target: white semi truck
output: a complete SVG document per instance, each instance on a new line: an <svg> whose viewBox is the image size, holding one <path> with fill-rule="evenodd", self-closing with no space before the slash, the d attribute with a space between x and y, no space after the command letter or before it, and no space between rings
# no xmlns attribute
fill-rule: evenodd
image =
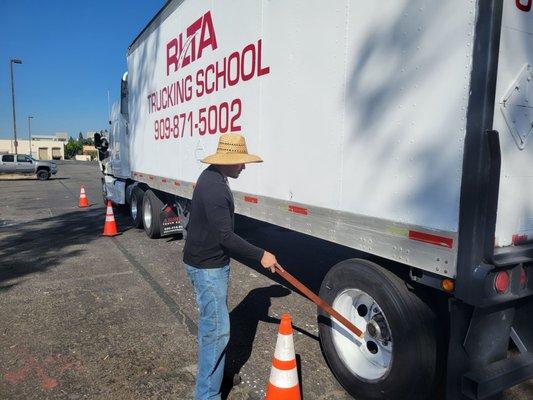
<svg viewBox="0 0 533 400"><path fill-rule="evenodd" d="M493 399L503 390L533 377L533 137L533 0L369 1L172 0L167 2L127 49L128 72L122 77L120 102L114 106L110 136L96 139L102 158L104 197L130 208L133 224L154 237L183 231L195 182L205 166L199 160L215 151L220 133L235 132L245 135L249 149L266 161L231 182L238 213L359 250L369 257L346 260L330 268L319 294L366 334L361 340L319 311L320 341L329 366L343 387L357 399L432 399L440 386L448 399Z"/></svg>

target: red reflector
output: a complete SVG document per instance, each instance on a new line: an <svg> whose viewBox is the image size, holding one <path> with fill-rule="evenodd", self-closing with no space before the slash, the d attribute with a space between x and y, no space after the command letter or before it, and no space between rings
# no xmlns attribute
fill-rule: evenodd
<svg viewBox="0 0 533 400"><path fill-rule="evenodd" d="M149 179L152 180L155 178L153 176L149 176Z"/></svg>
<svg viewBox="0 0 533 400"><path fill-rule="evenodd" d="M512 237L512 241L513 245L518 245L527 242L528 238L528 236L526 235L522 235L514 234Z"/></svg>
<svg viewBox="0 0 533 400"><path fill-rule="evenodd" d="M249 196L245 196L244 199L247 202L257 204L258 202L258 198Z"/></svg>
<svg viewBox="0 0 533 400"><path fill-rule="evenodd" d="M162 183L166 183L167 181L167 179L161 179Z"/></svg>
<svg viewBox="0 0 533 400"><path fill-rule="evenodd" d="M308 215L308 210L304 208L296 206L290 205L289 204L288 209L291 213L292 212L303 215Z"/></svg>
<svg viewBox="0 0 533 400"><path fill-rule="evenodd" d="M496 275L494 283L494 286L497 292L501 294L506 292L508 290L510 282L509 275L507 271L501 271L496 274Z"/></svg>
<svg viewBox="0 0 533 400"><path fill-rule="evenodd" d="M436 245L449 248L452 248L453 244L453 239L451 238L443 237L426 233L415 231L409 231L409 239L415 240Z"/></svg>

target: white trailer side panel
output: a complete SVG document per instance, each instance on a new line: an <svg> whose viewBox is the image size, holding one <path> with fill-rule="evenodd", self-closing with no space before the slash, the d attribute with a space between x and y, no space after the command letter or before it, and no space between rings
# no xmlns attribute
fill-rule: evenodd
<svg viewBox="0 0 533 400"><path fill-rule="evenodd" d="M458 228L459 206L467 107L471 69L471 60L476 2L454 1L396 1L390 2L363 2L349 3L347 28L348 46L346 76L341 209L350 209L359 214L378 216L400 222L456 232Z"/></svg>
<svg viewBox="0 0 533 400"><path fill-rule="evenodd" d="M251 165L232 186L235 190L324 208L452 232L457 232L462 154L476 2L449 2L401 1L389 2L333 1L326 6L320 1L221 1L185 1L129 55L130 125L133 137L132 171L194 182L204 167L198 160L216 149L218 135L199 135L197 126L200 108L240 99L242 106L238 122L247 138L249 150L260 154L265 160L264 165ZM252 44L259 54L259 39L261 43L261 68L270 67L269 72L231 86L160 111L150 112L149 95L190 75L194 92L198 87L194 81L199 71ZM199 59L167 76L167 44L208 11L211 15L218 48L207 48ZM184 137L154 140L154 121L190 113L192 117L192 137L187 130ZM252 56L244 60L245 71L252 71Z"/></svg>
<svg viewBox="0 0 533 400"><path fill-rule="evenodd" d="M504 5L500 47L494 119L494 129L499 130L502 157L502 161L496 235L496 246L506 246L532 240L533 234L533 92L533 18L532 2L528 0L505 0Z"/></svg>

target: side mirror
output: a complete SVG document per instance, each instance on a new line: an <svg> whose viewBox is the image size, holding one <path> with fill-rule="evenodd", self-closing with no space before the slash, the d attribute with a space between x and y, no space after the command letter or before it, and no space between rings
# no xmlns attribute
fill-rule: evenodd
<svg viewBox="0 0 533 400"><path fill-rule="evenodd" d="M95 133L94 136L94 146L97 148L101 147L102 142L101 138L101 134L99 133Z"/></svg>

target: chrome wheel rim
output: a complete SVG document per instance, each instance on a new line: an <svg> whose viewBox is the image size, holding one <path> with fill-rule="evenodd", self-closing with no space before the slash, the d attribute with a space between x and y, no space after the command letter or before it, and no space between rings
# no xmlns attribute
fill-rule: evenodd
<svg viewBox="0 0 533 400"><path fill-rule="evenodd" d="M149 201L145 201L143 209L143 218L144 226L148 229L150 229L152 221L152 214L151 205Z"/></svg>
<svg viewBox="0 0 533 400"><path fill-rule="evenodd" d="M137 220L138 210L137 198L134 196L132 199L130 207L131 215L133 220Z"/></svg>
<svg viewBox="0 0 533 400"><path fill-rule="evenodd" d="M332 340L336 351L344 364L353 374L366 381L380 381L389 373L392 363L393 337L388 323L382 309L372 297L363 291L354 288L345 290L338 295L333 302L333 308L344 316L359 329L364 332L363 338L359 338L345 328L332 318Z"/></svg>

